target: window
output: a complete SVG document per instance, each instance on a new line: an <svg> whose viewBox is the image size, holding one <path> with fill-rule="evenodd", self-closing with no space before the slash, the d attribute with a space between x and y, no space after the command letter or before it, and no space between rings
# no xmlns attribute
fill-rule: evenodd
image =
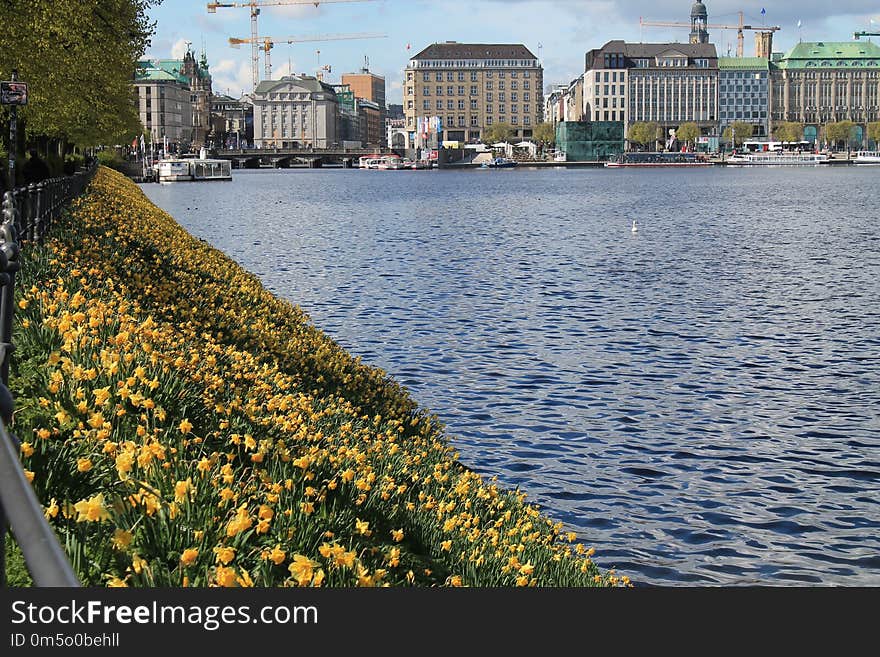
<svg viewBox="0 0 880 657"><path fill-rule="evenodd" d="M505 107L505 105L501 104L499 104L499 108L498 110L499 114L503 114L506 112Z"/></svg>
<svg viewBox="0 0 880 657"><path fill-rule="evenodd" d="M429 72L423 72L423 80L424 82L428 82L429 80Z"/></svg>
<svg viewBox="0 0 880 657"><path fill-rule="evenodd" d="M455 101L453 100L448 100L447 103L447 108L448 110L452 110L455 109Z"/></svg>
<svg viewBox="0 0 880 657"><path fill-rule="evenodd" d="M512 81L510 86L511 90L515 90L518 89L518 82L514 81Z"/></svg>
<svg viewBox="0 0 880 657"><path fill-rule="evenodd" d="M454 81L454 74L452 71L448 71L447 74L447 81L451 82Z"/></svg>
<svg viewBox="0 0 880 657"><path fill-rule="evenodd" d="M414 109L413 105L414 105L413 101L411 100L407 102L407 109Z"/></svg>
<svg viewBox="0 0 880 657"><path fill-rule="evenodd" d="M493 124L493 117L491 116L487 116L486 119L486 125L489 126Z"/></svg>
<svg viewBox="0 0 880 657"><path fill-rule="evenodd" d="M505 93L501 92L498 93L498 98L499 102L505 102Z"/></svg>
<svg viewBox="0 0 880 657"><path fill-rule="evenodd" d="M498 89L500 90L504 90L505 88L505 82L501 81L499 81L498 85Z"/></svg>
<svg viewBox="0 0 880 657"><path fill-rule="evenodd" d="M493 82L486 82L486 91L492 91L493 89Z"/></svg>
<svg viewBox="0 0 880 657"><path fill-rule="evenodd" d="M465 125L465 117L459 114L458 119L458 126L460 127L464 127Z"/></svg>
<svg viewBox="0 0 880 657"><path fill-rule="evenodd" d="M523 109L522 111L527 114L529 111L529 106L527 105L523 105Z"/></svg>
<svg viewBox="0 0 880 657"><path fill-rule="evenodd" d="M511 93L511 101L513 102L517 102L518 98L518 94L516 93Z"/></svg>
<svg viewBox="0 0 880 657"><path fill-rule="evenodd" d="M491 105L486 105L485 111L488 113L493 113L493 106Z"/></svg>
<svg viewBox="0 0 880 657"><path fill-rule="evenodd" d="M513 113L517 113L518 109L518 106L514 104L512 105L511 106L511 112Z"/></svg>
<svg viewBox="0 0 880 657"><path fill-rule="evenodd" d="M470 79L472 82L476 82L478 79L478 75L476 71L472 71L470 75Z"/></svg>
<svg viewBox="0 0 880 657"><path fill-rule="evenodd" d="M435 105L437 110L442 110L443 108L443 101L441 100L437 100Z"/></svg>
<svg viewBox="0 0 880 657"><path fill-rule="evenodd" d="M459 81L464 81L465 79L465 75L464 71L459 71L457 75L458 82Z"/></svg>
<svg viewBox="0 0 880 657"><path fill-rule="evenodd" d="M459 110L464 110L465 108L465 101L463 100L458 100L458 101L457 105Z"/></svg>
<svg viewBox="0 0 880 657"><path fill-rule="evenodd" d="M429 96L430 94L430 87L425 86L424 88L423 86L423 95L425 96Z"/></svg>
<svg viewBox="0 0 880 657"><path fill-rule="evenodd" d="M523 89L525 90L529 90L530 88L530 83L528 80L524 80L523 83Z"/></svg>
<svg viewBox="0 0 880 657"><path fill-rule="evenodd" d="M443 87L441 86L436 86L436 95L439 96L443 95Z"/></svg>
<svg viewBox="0 0 880 657"><path fill-rule="evenodd" d="M472 110L476 110L477 108L477 100L471 100L470 103L470 109Z"/></svg>
<svg viewBox="0 0 880 657"><path fill-rule="evenodd" d="M470 124L472 127L478 125L478 117L475 115L471 115L470 120Z"/></svg>
<svg viewBox="0 0 880 657"><path fill-rule="evenodd" d="M435 75L435 80L438 82L442 82L443 80L443 76L442 72L437 71Z"/></svg>
<svg viewBox="0 0 880 657"><path fill-rule="evenodd" d="M412 81L413 79L413 74L412 72L408 72L407 75L407 81Z"/></svg>
<svg viewBox="0 0 880 657"><path fill-rule="evenodd" d="M470 88L470 95L474 96L478 95L478 87L474 85L473 84Z"/></svg>
<svg viewBox="0 0 880 657"><path fill-rule="evenodd" d="M449 95L451 96L455 94L455 87L451 86L447 86L447 95Z"/></svg>
<svg viewBox="0 0 880 657"><path fill-rule="evenodd" d="M458 95L465 95L465 88L463 85L459 85L458 88Z"/></svg>
<svg viewBox="0 0 880 657"><path fill-rule="evenodd" d="M505 78L505 72L503 71L499 71L498 75L499 79L501 79Z"/></svg>
<svg viewBox="0 0 880 657"><path fill-rule="evenodd" d="M529 92L525 92L523 95L523 100L527 102L531 101L530 100L530 94Z"/></svg>
<svg viewBox="0 0 880 657"><path fill-rule="evenodd" d="M525 116L523 121L524 123L524 125L530 125L531 123L531 119L529 116Z"/></svg>
<svg viewBox="0 0 880 657"><path fill-rule="evenodd" d="M518 125L518 118L517 116L513 116L511 119L511 124L514 125Z"/></svg>
<svg viewBox="0 0 880 657"><path fill-rule="evenodd" d="M407 89L407 95L412 96L414 91L412 86L408 86Z"/></svg>

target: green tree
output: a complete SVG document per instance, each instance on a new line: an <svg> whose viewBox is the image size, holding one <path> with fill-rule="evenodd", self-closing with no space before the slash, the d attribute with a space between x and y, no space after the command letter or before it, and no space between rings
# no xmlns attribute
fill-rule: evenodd
<svg viewBox="0 0 880 657"><path fill-rule="evenodd" d="M162 0L34 0L27 2L6 1L0 3L0 76L7 80L13 68L18 69L19 79L29 84L29 103L18 113L32 143L40 142L47 151L50 144L57 145L60 156L71 145L86 147L129 140L141 131L132 84L137 61L144 53L156 24L148 22L146 11Z"/></svg>
<svg viewBox="0 0 880 657"><path fill-rule="evenodd" d="M627 139L631 142L645 146L650 145L654 145L660 137L660 130L659 125L655 122L636 122L629 127Z"/></svg>
<svg viewBox="0 0 880 657"><path fill-rule="evenodd" d="M783 122L774 127L773 134L776 140L786 142L800 142L803 138L804 130L804 126L802 123L794 122Z"/></svg>
<svg viewBox="0 0 880 657"><path fill-rule="evenodd" d="M872 122L867 125L867 134L868 138L876 143L880 143L880 122Z"/></svg>
<svg viewBox="0 0 880 657"><path fill-rule="evenodd" d="M555 129L553 125L549 123L543 122L536 125L533 130L533 139L546 144L554 144L556 140L555 137Z"/></svg>
<svg viewBox="0 0 880 657"><path fill-rule="evenodd" d="M844 120L844 121L835 122L826 124L824 128L824 133L826 141L833 143L837 146L842 142L844 147L849 147L855 135L856 124L851 121Z"/></svg>
<svg viewBox="0 0 880 657"><path fill-rule="evenodd" d="M749 139L753 136L754 128L754 124L740 121L736 121L725 129L722 136L722 140L726 142L735 142L734 146L740 145L745 141Z"/></svg>
<svg viewBox="0 0 880 657"><path fill-rule="evenodd" d="M695 142L700 135L700 130L697 124L693 122L688 122L680 125L675 133L678 140L686 144Z"/></svg>
<svg viewBox="0 0 880 657"><path fill-rule="evenodd" d="M484 130L482 139L484 143L491 144L501 142L509 142L513 139L515 132L512 126L507 123L502 122L500 123L496 123Z"/></svg>

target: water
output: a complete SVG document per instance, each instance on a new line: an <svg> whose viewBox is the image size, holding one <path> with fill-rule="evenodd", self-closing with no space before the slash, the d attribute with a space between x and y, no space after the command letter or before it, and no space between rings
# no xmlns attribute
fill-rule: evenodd
<svg viewBox="0 0 880 657"><path fill-rule="evenodd" d="M880 585L880 245L878 168L685 170L681 171L537 170L395 172L344 170L235 171L233 183L143 185L147 194L192 233L233 256L275 293L300 304L320 327L353 353L388 371L446 423L464 463L517 487L597 550L598 564L617 568L639 583L669 585Z"/></svg>

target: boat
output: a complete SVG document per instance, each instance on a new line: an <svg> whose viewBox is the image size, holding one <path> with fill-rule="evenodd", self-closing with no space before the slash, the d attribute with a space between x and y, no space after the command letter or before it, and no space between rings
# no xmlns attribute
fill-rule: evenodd
<svg viewBox="0 0 880 657"><path fill-rule="evenodd" d="M727 165L764 166L806 166L824 164L829 163L829 155L822 153L759 152L754 153L735 153L726 159Z"/></svg>
<svg viewBox="0 0 880 657"><path fill-rule="evenodd" d="M156 165L156 179L160 183L223 180L232 180L231 161L225 160L208 158L205 149L202 149L198 158L190 157L165 158L158 161Z"/></svg>
<svg viewBox="0 0 880 657"><path fill-rule="evenodd" d="M608 168L639 167L647 168L660 167L695 167L714 166L702 153L665 152L627 152L619 155L603 165Z"/></svg>
<svg viewBox="0 0 880 657"><path fill-rule="evenodd" d="M880 151L858 151L852 162L857 165L880 165Z"/></svg>
<svg viewBox="0 0 880 657"><path fill-rule="evenodd" d="M490 161L484 162L480 165L482 169L483 168L512 168L517 166L517 162L511 159L503 157L496 157Z"/></svg>

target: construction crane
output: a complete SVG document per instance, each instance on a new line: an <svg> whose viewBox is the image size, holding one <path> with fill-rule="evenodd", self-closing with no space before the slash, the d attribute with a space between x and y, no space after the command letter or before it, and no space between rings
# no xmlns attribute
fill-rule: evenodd
<svg viewBox="0 0 880 657"><path fill-rule="evenodd" d="M853 36L857 40L864 36L880 36L880 32L879 32L856 31Z"/></svg>
<svg viewBox="0 0 880 657"><path fill-rule="evenodd" d="M258 47L264 51L265 62L264 69L264 75L266 79L271 79L271 50L277 43L285 43L290 44L304 42L315 42L354 39L388 38L386 34L362 33L353 34L329 34L309 36L272 37L257 37ZM237 48L244 44L253 43L252 38L240 38L230 37L228 41L231 47Z"/></svg>
<svg viewBox="0 0 880 657"><path fill-rule="evenodd" d="M259 55L258 18L261 7L272 6L304 5L311 4L317 7L321 4L349 2L363 2L375 0L250 0L242 2L211 2L207 4L207 13L216 13L218 8L249 8L251 20L252 68L253 89L255 89L259 81Z"/></svg>
<svg viewBox="0 0 880 657"><path fill-rule="evenodd" d="M714 24L704 24L705 29L733 29L737 30L737 57L743 57L743 30L752 30L765 33L772 33L781 29L779 26L754 26L744 24L744 17L743 12L739 12L739 23L736 25ZM640 27L682 27L691 28L693 23L658 21L646 21L640 18Z"/></svg>

